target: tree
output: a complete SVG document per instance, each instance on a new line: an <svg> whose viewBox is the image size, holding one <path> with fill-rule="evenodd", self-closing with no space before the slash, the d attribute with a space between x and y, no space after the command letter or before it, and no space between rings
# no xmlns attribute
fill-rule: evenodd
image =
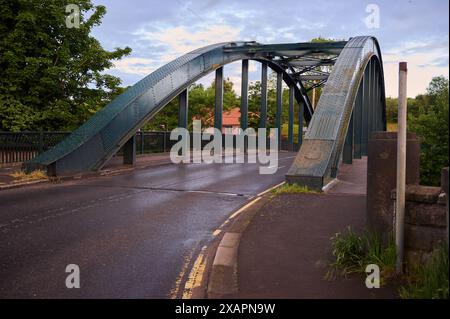
<svg viewBox="0 0 450 319"><path fill-rule="evenodd" d="M189 87L189 109L188 113L189 119L189 128L192 128L192 117L195 117L201 120L203 128L214 126L214 115L215 93L215 83L213 82L206 90L202 84L194 84ZM166 106L148 123L144 126L143 130L171 130L178 127L178 98L175 98ZM225 79L224 82L223 107L225 111L241 105L233 87L233 83L229 79Z"/></svg>
<svg viewBox="0 0 450 319"><path fill-rule="evenodd" d="M446 77L436 77L432 79L427 91L428 98L422 98L417 101L429 102L420 106L421 111L417 116L409 115L409 129L417 134L421 142L421 183L428 185L439 185L442 167L449 167L449 161L448 157L449 147L448 135L449 131L449 103L448 99L449 81Z"/></svg>
<svg viewBox="0 0 450 319"><path fill-rule="evenodd" d="M387 97L386 100L386 121L389 123L397 123L398 113L398 99Z"/></svg>
<svg viewBox="0 0 450 319"><path fill-rule="evenodd" d="M91 29L100 23L107 10L102 6L94 6L90 0L77 0L80 11L80 28L70 28L66 26L66 5L73 1L67 0L19 0L11 1L0 0L0 68L2 72L0 79L0 130L14 131L29 130L70 130L76 128L123 90L120 86L120 79L103 72L113 66L113 62L132 52L130 48L117 48L113 51L106 51L94 37L90 36ZM89 17L87 12L93 12Z"/></svg>

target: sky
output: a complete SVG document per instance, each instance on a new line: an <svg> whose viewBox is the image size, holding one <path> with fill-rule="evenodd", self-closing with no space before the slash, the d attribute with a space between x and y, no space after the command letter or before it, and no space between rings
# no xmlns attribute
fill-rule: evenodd
<svg viewBox="0 0 450 319"><path fill-rule="evenodd" d="M398 97L398 61L408 61L408 96L412 97L424 93L432 77L442 75L449 77L449 0L380 0L376 1L352 0L274 0L270 1L262 0L195 0L190 1L182 0L93 0L94 5L104 5L107 11L102 24L93 29L93 34L101 43L105 49L128 46L133 49L131 55L115 63L115 67L107 72L121 78L124 85L132 85L159 67L177 57L203 46L214 43L230 41L256 41L264 44L305 42L317 37L347 40L351 37L361 35L373 35L378 39L382 51L385 75L386 95L390 97ZM233 80L238 95L240 86L240 63L234 63L224 67L225 76ZM260 69L257 62L250 64L250 80L254 81L260 79ZM366 20L374 13L373 4L379 10L379 23L368 25ZM201 80L205 84L212 82L213 74Z"/></svg>

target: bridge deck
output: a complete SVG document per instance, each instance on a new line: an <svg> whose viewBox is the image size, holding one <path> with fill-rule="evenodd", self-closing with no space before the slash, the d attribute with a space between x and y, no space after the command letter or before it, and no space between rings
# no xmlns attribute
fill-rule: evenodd
<svg viewBox="0 0 450 319"><path fill-rule="evenodd" d="M213 232L237 209L258 193L283 181L284 176L294 157L294 153L280 152L279 171L274 175L258 175L259 164L205 164L163 165L140 169L120 175L76 180L59 184L50 184L0 191L0 298L164 298L170 296L181 272L200 249L214 239ZM69 264L76 264L80 266L81 289L66 289L65 284L65 267Z"/></svg>

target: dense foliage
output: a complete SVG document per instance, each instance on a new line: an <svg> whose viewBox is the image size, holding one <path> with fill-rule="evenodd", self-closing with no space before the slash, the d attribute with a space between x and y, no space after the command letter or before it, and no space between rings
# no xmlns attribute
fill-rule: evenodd
<svg viewBox="0 0 450 319"><path fill-rule="evenodd" d="M441 168L449 166L448 154L449 146L449 82L447 78L441 76L433 78L429 85L426 94L419 95L415 98L408 98L408 130L417 134L421 142L421 183L425 185L440 185ZM397 111L398 103L397 99L387 98L386 103L387 122L393 123L397 123Z"/></svg>
<svg viewBox="0 0 450 319"><path fill-rule="evenodd" d="M421 162L420 166L421 172L421 183L427 185L440 185L441 169L449 166L449 83L448 79L443 77L436 77L431 82L427 90L427 95L421 102L417 103L417 114L411 112L408 119L409 123L409 130L416 133L420 139L421 143Z"/></svg>
<svg viewBox="0 0 450 319"><path fill-rule="evenodd" d="M90 0L80 0L76 2L80 9L80 28L70 28L66 27L66 5L74 2L69 0L14 0L0 0L0 67L2 76L0 78L0 130L12 131L35 130L70 130L78 126L122 91L119 78L102 73L112 66L112 61L119 59L131 52L130 48L118 48L113 51L106 51L94 37L90 36L91 29L100 23L106 11L104 6L94 6Z"/></svg>

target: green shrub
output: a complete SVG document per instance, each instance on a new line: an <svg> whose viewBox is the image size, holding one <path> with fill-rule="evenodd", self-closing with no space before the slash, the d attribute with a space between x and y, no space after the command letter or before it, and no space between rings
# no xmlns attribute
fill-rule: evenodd
<svg viewBox="0 0 450 319"><path fill-rule="evenodd" d="M449 141L448 137L449 127L449 105L448 98L449 82L447 78L443 77L434 77L427 90L427 99L422 102L416 115L410 114L408 128L413 132L417 133L421 143L421 155L420 162L421 184L435 186L439 186L440 182L442 168L449 166L449 159L448 155L449 149Z"/></svg>
<svg viewBox="0 0 450 319"><path fill-rule="evenodd" d="M449 299L449 256L447 247L441 247L435 250L429 262L424 265L418 265L410 271L410 273L407 277L407 284L400 288L400 297L406 299Z"/></svg>

